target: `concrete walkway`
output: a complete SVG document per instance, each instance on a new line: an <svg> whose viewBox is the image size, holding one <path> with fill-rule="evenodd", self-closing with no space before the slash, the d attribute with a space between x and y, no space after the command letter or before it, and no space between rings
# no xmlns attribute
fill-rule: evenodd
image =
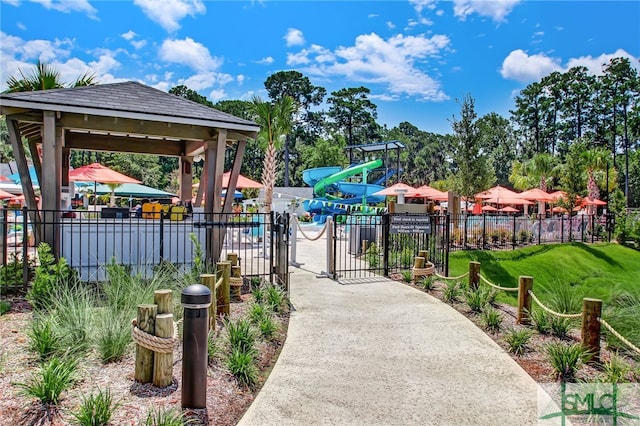
<svg viewBox="0 0 640 426"><path fill-rule="evenodd" d="M521 425L537 424L536 405L538 386L500 347L457 311L425 293L390 280L346 285L315 276L324 269L324 240L310 242L301 238L298 242L298 261L304 264L299 268L291 268L291 301L295 310L291 315L287 339L276 365L257 398L241 420L240 425Z"/></svg>

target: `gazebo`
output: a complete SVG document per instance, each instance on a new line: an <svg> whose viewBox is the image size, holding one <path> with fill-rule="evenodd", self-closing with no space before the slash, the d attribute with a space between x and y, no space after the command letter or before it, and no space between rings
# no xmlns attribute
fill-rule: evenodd
<svg viewBox="0 0 640 426"><path fill-rule="evenodd" d="M57 254L60 238L57 226L42 227L41 223L56 223L56 214L65 207L63 194L69 192L69 162L71 149L151 154L180 157L180 199L190 203L192 196L192 166L195 155L205 155L204 175L206 199L214 201L205 205L205 213L232 212L232 197L227 198L221 207L221 201L224 160L226 147L236 147L228 190L235 191L247 140L256 137L259 127L256 123L233 116L203 105L133 81L120 83L39 91L0 94L0 113L6 116L9 135L16 160L25 197L26 205L30 209L37 239L48 243ZM32 181L21 139L26 137L40 185L42 210L38 210ZM220 250L218 238L207 238L206 252L209 259L216 259ZM210 229L211 237L216 230Z"/></svg>

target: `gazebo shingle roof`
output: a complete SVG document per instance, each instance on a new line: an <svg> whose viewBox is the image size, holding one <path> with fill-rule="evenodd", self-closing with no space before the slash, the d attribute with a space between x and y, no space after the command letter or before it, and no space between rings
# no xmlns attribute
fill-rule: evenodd
<svg viewBox="0 0 640 426"><path fill-rule="evenodd" d="M132 81L120 83L104 84L92 86L57 89L41 91L6 93L0 94L0 99L61 106L82 108L90 114L92 110L109 110L120 113L125 112L209 121L229 123L231 124L257 126L254 122L242 119L215 109L163 91Z"/></svg>

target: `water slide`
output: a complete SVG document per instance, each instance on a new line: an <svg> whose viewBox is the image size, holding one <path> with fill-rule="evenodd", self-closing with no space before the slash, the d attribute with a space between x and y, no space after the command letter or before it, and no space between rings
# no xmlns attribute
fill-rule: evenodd
<svg viewBox="0 0 640 426"><path fill-rule="evenodd" d="M382 160L378 159L343 169L339 167L326 167L304 170L303 179L308 185L313 186L316 198L304 202L305 211L320 214L341 214L346 213L345 205L365 204L374 204L384 201L385 196L371 195L385 188L380 185L366 183L367 172L382 166ZM348 182L345 179L359 174L363 175L362 183Z"/></svg>

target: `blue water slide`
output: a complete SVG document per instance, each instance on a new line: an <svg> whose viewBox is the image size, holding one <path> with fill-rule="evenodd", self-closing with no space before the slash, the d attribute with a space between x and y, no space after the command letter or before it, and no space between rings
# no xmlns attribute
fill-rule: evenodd
<svg viewBox="0 0 640 426"><path fill-rule="evenodd" d="M384 183L399 171L395 170L397 169L390 169L385 173L378 179L371 183L378 185L382 185Z"/></svg>

